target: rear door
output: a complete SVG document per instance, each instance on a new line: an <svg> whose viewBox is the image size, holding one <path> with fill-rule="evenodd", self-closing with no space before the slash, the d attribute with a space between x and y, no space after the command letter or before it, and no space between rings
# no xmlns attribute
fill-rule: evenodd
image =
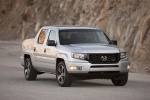
<svg viewBox="0 0 150 100"><path fill-rule="evenodd" d="M48 33L48 29L41 29L41 30L38 37L36 39L35 43L33 47L33 53L34 61L34 65L38 70L43 71L44 71L46 67L44 59L45 54L44 56L44 42L46 42L46 37Z"/></svg>

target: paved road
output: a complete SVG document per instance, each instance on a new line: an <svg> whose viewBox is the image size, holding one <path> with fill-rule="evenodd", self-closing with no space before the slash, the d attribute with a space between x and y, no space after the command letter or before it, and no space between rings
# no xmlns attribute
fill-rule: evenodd
<svg viewBox="0 0 150 100"><path fill-rule="evenodd" d="M150 75L139 74L131 73L129 75L129 80L126 86L122 87L113 86L113 85L110 80L98 80L98 79L82 81L78 81L73 83L72 87L59 87L55 79L55 76L50 74L46 74L40 75L38 76L36 81L26 81L23 74L23 68L20 64L19 61L19 57L21 48L19 43L15 42L0 42L0 100L150 100Z"/></svg>

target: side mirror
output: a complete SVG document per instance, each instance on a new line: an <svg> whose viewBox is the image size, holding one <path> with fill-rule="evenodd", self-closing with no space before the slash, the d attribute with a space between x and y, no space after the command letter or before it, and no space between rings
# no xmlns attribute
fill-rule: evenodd
<svg viewBox="0 0 150 100"><path fill-rule="evenodd" d="M47 43L48 46L56 46L56 44L54 40L48 40Z"/></svg>
<svg viewBox="0 0 150 100"><path fill-rule="evenodd" d="M117 40L111 40L114 45L117 45Z"/></svg>

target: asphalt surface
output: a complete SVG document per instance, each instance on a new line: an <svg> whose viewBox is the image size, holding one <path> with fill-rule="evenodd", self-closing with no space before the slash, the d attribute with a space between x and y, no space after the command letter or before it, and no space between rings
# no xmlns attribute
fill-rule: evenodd
<svg viewBox="0 0 150 100"><path fill-rule="evenodd" d="M20 64L19 59L21 48L21 47L20 43L14 42L4 42L0 41L0 100L150 100L150 75L140 74L130 73L129 76L129 80L126 86L120 87L114 86L111 82L110 80L98 79L79 81L74 82L71 87L60 87L57 83L55 77L55 75L47 74L43 74L38 76L36 81L26 81L24 77L23 71L23 67Z"/></svg>

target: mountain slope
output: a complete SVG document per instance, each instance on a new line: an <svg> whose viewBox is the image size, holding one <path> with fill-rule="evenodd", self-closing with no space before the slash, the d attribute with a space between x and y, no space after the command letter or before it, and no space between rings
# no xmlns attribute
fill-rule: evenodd
<svg viewBox="0 0 150 100"><path fill-rule="evenodd" d="M73 25L90 26L97 27L105 31L108 36L112 39L117 39L119 44L120 45L126 48L129 58L130 56L132 71L135 72L143 72L150 73L150 9L150 0L1 0L0 3L0 40L22 40L27 38L34 37L39 28L44 25Z"/></svg>

